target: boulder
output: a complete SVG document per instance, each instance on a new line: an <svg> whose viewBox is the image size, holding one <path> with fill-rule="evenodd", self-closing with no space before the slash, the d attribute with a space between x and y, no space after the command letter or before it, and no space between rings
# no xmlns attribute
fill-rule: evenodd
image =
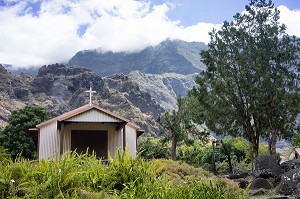
<svg viewBox="0 0 300 199"><path fill-rule="evenodd" d="M244 189L248 186L249 182L248 180L244 179L238 179L234 181L234 182L238 183L239 187L243 189Z"/></svg>
<svg viewBox="0 0 300 199"><path fill-rule="evenodd" d="M249 192L249 195L252 196L258 196L265 195L266 194L266 190L264 189L257 189L259 190L254 190Z"/></svg>
<svg viewBox="0 0 300 199"><path fill-rule="evenodd" d="M299 195L300 193L300 168L296 168L298 169L293 169L285 173L281 176L281 180L278 186L277 187L277 192L281 194L288 195Z"/></svg>
<svg viewBox="0 0 300 199"><path fill-rule="evenodd" d="M283 171L285 172L289 171L293 169L300 168L300 159L296 159L292 160L289 160L282 163L280 165Z"/></svg>
<svg viewBox="0 0 300 199"><path fill-rule="evenodd" d="M272 177L276 178L280 175L282 174L282 170L278 162L275 157L267 155L261 155L263 156L258 156L255 160L255 170L253 173L255 177L260 178L268 178Z"/></svg>
<svg viewBox="0 0 300 199"><path fill-rule="evenodd" d="M251 190L255 190L264 189L268 190L272 188L273 185L266 179L262 178L257 178L253 180L249 188Z"/></svg>
<svg viewBox="0 0 300 199"><path fill-rule="evenodd" d="M241 173L235 174L236 173L230 174L229 173L228 178L231 179L235 179L244 178L250 175L249 174L248 172L243 172L245 173Z"/></svg>
<svg viewBox="0 0 300 199"><path fill-rule="evenodd" d="M287 196L272 196L268 197L268 199L289 199L289 197Z"/></svg>

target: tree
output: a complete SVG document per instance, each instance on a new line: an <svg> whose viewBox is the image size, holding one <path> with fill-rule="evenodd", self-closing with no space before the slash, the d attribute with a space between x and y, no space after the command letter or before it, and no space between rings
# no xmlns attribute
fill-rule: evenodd
<svg viewBox="0 0 300 199"><path fill-rule="evenodd" d="M138 140L138 151L141 157L147 159L154 159L169 158L170 156L170 152L168 149L168 147L162 138L148 137L140 137Z"/></svg>
<svg viewBox="0 0 300 199"><path fill-rule="evenodd" d="M292 137L291 143L293 145L291 146L298 147L300 146L300 133L297 134Z"/></svg>
<svg viewBox="0 0 300 199"><path fill-rule="evenodd" d="M199 86L194 88L190 91L189 96L197 98L199 102L205 123L209 129L219 134L229 134L235 136L241 136L245 138L251 143L252 153L254 158L258 155L259 141L260 137L270 138L271 149L272 154L276 153L275 147L277 135L281 138L289 137L292 133L295 126L295 119L299 111L299 74L299 40L295 36L291 37L285 33L285 26L279 24L279 11L275 8L271 1L261 0L250 0L245 12L241 14L236 14L232 22L224 22L220 31L213 30L210 34L211 40L208 46L208 50L201 52L202 62L208 66L206 70L201 72L196 78L196 82Z"/></svg>
<svg viewBox="0 0 300 199"><path fill-rule="evenodd" d="M48 111L40 107L36 106L27 106L17 111L13 111L9 119L9 123L0 134L0 146L3 146L8 149L12 157L14 158L20 154L24 157L31 159L35 158L35 154L36 150L32 139L28 131L29 129L34 127L38 124L48 119Z"/></svg>
<svg viewBox="0 0 300 199"><path fill-rule="evenodd" d="M177 101L178 109L171 112L166 112L159 122L165 131L166 140L171 140L171 156L173 160L176 160L176 150L178 142L184 141L182 142L189 143L195 139L199 139L204 142L207 141L208 136L209 136L208 132L199 129L193 119L194 107L191 106L193 102L192 99L188 99L179 97Z"/></svg>

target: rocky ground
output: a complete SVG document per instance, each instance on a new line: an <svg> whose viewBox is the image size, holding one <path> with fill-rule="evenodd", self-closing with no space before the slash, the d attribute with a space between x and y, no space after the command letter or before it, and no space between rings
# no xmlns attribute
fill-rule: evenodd
<svg viewBox="0 0 300 199"><path fill-rule="evenodd" d="M250 194L251 198L278 199L296 199L300 198L300 159L289 160L279 164L278 160L274 157L265 155L263 156L258 156L255 161L255 171L251 172L242 172L228 175L227 178L233 179L238 183L240 187L248 190Z"/></svg>

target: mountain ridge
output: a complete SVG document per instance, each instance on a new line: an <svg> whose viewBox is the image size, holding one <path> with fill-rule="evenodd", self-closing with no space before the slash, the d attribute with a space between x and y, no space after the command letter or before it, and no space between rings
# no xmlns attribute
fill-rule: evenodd
<svg viewBox="0 0 300 199"><path fill-rule="evenodd" d="M78 51L69 61L66 65L69 66L82 66L92 70L100 76L105 76L119 73L128 74L132 71L138 70L143 73L150 74L175 73L186 74L197 73L206 68L200 60L199 52L207 48L205 44L197 42L187 42L179 40L166 40L155 46L150 46L141 51L128 53L124 52L100 52L95 49L91 50Z"/></svg>

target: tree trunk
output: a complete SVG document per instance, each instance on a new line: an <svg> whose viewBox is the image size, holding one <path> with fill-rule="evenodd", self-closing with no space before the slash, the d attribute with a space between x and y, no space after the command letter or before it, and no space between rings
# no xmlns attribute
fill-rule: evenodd
<svg viewBox="0 0 300 199"><path fill-rule="evenodd" d="M171 152L172 160L176 161L176 153L177 141L175 136L173 136L172 139Z"/></svg>
<svg viewBox="0 0 300 199"><path fill-rule="evenodd" d="M272 130L271 132L270 147L270 155L275 156L276 154L276 148L277 136L275 130Z"/></svg>
<svg viewBox="0 0 300 199"><path fill-rule="evenodd" d="M231 163L231 158L230 154L227 149L223 142L223 140L221 140L221 145L222 143L223 148L228 160L229 172L232 173L233 173L232 162Z"/></svg>
<svg viewBox="0 0 300 199"><path fill-rule="evenodd" d="M252 150L252 171L255 171L256 170L255 165L255 160L258 155L259 142L259 138L258 137L254 137L256 138L251 140Z"/></svg>
<svg viewBox="0 0 300 199"><path fill-rule="evenodd" d="M216 167L215 160L215 145L216 141L212 141L212 155L211 153L212 157L211 168L213 173L216 175L217 175Z"/></svg>

